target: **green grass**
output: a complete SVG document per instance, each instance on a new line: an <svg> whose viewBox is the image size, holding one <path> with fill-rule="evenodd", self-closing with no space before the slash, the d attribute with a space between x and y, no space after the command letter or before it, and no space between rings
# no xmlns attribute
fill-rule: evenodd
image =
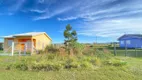
<svg viewBox="0 0 142 80"><path fill-rule="evenodd" d="M142 78L142 58L138 58L120 57L116 57L111 59L120 59L126 61L128 64L125 66L120 67L118 66L111 66L103 65L93 70L78 70L72 69L74 70L69 70L51 71L46 72L42 71L38 72L32 71L28 71L10 70L5 70L5 66L14 62L11 61L16 60L21 60L21 58L27 58L29 59L36 56L32 56L30 57L0 57L0 75L0 80L141 80Z"/></svg>
<svg viewBox="0 0 142 80"><path fill-rule="evenodd" d="M114 68L107 68L109 67L101 69L94 71L62 71L54 72L56 71L52 72L36 72L24 71L26 72L18 71L1 71L2 73L0 75L0 79L3 80L135 80L133 79L140 80L142 77L139 75L138 77L131 73L127 72L124 71L119 69L120 70L118 70Z"/></svg>
<svg viewBox="0 0 142 80"><path fill-rule="evenodd" d="M3 53L3 50L0 50L0 53Z"/></svg>

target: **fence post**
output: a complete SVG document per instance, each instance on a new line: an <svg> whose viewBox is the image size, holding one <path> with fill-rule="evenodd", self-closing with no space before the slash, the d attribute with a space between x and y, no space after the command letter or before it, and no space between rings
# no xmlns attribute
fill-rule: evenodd
<svg viewBox="0 0 142 80"><path fill-rule="evenodd" d="M114 56L116 56L116 43L114 41Z"/></svg>
<svg viewBox="0 0 142 80"><path fill-rule="evenodd" d="M127 55L127 40L125 40L125 58Z"/></svg>
<svg viewBox="0 0 142 80"><path fill-rule="evenodd" d="M14 56L14 42L12 42L12 56Z"/></svg>
<svg viewBox="0 0 142 80"><path fill-rule="evenodd" d="M135 53L136 55L135 56L137 57L137 49L135 47Z"/></svg>

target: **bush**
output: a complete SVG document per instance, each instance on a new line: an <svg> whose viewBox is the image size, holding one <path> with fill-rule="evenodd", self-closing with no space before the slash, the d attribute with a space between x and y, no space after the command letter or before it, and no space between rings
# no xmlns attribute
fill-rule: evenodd
<svg viewBox="0 0 142 80"><path fill-rule="evenodd" d="M76 54L82 55L83 51L84 51L85 45L77 42L74 42L73 44L74 52L76 52Z"/></svg>
<svg viewBox="0 0 142 80"><path fill-rule="evenodd" d="M98 66L102 65L101 64L101 60L98 58L92 58L91 61L92 64Z"/></svg>
<svg viewBox="0 0 142 80"><path fill-rule="evenodd" d="M62 64L58 63L46 62L48 63L43 64L45 63L41 63L33 64L32 63L31 70L36 71L58 71L63 68Z"/></svg>
<svg viewBox="0 0 142 80"><path fill-rule="evenodd" d="M127 64L127 62L120 60L119 60L113 59L115 60L109 60L104 63L107 65L120 66L128 65Z"/></svg>
<svg viewBox="0 0 142 80"><path fill-rule="evenodd" d="M74 67L75 67L75 65L77 61L76 59L72 57L72 58L67 59L65 65L65 69L70 69Z"/></svg>
<svg viewBox="0 0 142 80"><path fill-rule="evenodd" d="M10 70L12 65L10 64L11 65L7 65L5 69L8 70Z"/></svg>
<svg viewBox="0 0 142 80"><path fill-rule="evenodd" d="M18 64L16 65L16 69L24 71L28 70L28 68L27 64L23 63Z"/></svg>
<svg viewBox="0 0 142 80"><path fill-rule="evenodd" d="M80 67L80 64L77 62L73 62L65 64L65 69L78 68Z"/></svg>
<svg viewBox="0 0 142 80"><path fill-rule="evenodd" d="M116 66L123 66L127 64L127 62L123 61L117 61L113 62L113 65Z"/></svg>
<svg viewBox="0 0 142 80"><path fill-rule="evenodd" d="M102 59L108 59L112 57L114 55L112 54L111 53L109 50L105 49L100 50L93 47L90 47L82 53L87 56L95 56Z"/></svg>
<svg viewBox="0 0 142 80"><path fill-rule="evenodd" d="M56 54L54 53L59 53L59 49L55 47L52 45L48 46L47 46L44 51L46 53L51 53Z"/></svg>
<svg viewBox="0 0 142 80"><path fill-rule="evenodd" d="M107 61L99 57L93 56L65 56L63 57L56 54L43 54L45 55L41 54L43 55L36 55L28 57L21 57L15 58L13 62L4 69L9 70L13 68L14 69L22 70L23 71L27 70L36 71L58 71L64 69L95 69L97 66L97 68L101 66L102 65L102 61L106 61L105 62L106 65L121 66L125 65L126 63L118 59L114 59L108 60Z"/></svg>
<svg viewBox="0 0 142 80"><path fill-rule="evenodd" d="M84 62L81 62L81 66L80 64L81 68L86 68L89 69L87 68L93 69L93 65L90 63L86 61L82 61Z"/></svg>

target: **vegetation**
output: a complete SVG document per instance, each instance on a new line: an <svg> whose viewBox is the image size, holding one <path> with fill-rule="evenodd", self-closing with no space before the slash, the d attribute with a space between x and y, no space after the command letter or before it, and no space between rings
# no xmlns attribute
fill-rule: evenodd
<svg viewBox="0 0 142 80"><path fill-rule="evenodd" d="M141 58L137 58L119 57L114 57L107 60L103 60L98 58L88 56L78 57L74 58L74 57L69 59L65 58L65 61L62 62L62 58L63 60L64 58L51 55L45 56L37 55L39 56L23 57L0 57L0 62L1 60L0 67L0 71L2 72L0 75L0 79L5 80L58 80L95 80L119 80L141 80L142 78L142 60ZM62 64L65 65L66 62L66 67L62 67L58 64ZM31 64L32 63L35 65L30 66ZM46 68L45 69L45 64L48 67ZM80 68L80 63L81 65L82 68Z"/></svg>
<svg viewBox="0 0 142 80"><path fill-rule="evenodd" d="M0 72L2 72L0 75L0 79L3 80L141 80L142 78L142 59L140 58L119 57L113 56L112 51L113 53L112 43L110 46L109 44L105 45L104 44L98 45L97 44L91 45L85 45L77 42L77 34L75 30L72 30L72 27L68 24L65 31L64 30L65 42L65 47L57 47L52 45L47 47L43 50L37 51L40 53L39 54L31 56L16 56L10 57L4 56L0 56ZM66 53L71 53L69 54Z"/></svg>

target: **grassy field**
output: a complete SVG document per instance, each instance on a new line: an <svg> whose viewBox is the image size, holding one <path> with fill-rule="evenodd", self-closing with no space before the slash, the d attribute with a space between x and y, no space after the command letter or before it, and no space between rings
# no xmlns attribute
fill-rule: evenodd
<svg viewBox="0 0 142 80"><path fill-rule="evenodd" d="M128 64L125 66L120 67L118 66L108 66L104 65L93 70L65 70L55 71L51 71L45 72L47 71L38 71L40 72L33 71L27 71L11 70L5 70L5 66L11 62L6 63L8 59L12 60L14 58L10 57L0 57L0 75L0 80L141 80L142 78L142 60L141 58L137 58L121 57L116 57L125 61L127 61ZM13 57L16 58L22 58L20 57Z"/></svg>

